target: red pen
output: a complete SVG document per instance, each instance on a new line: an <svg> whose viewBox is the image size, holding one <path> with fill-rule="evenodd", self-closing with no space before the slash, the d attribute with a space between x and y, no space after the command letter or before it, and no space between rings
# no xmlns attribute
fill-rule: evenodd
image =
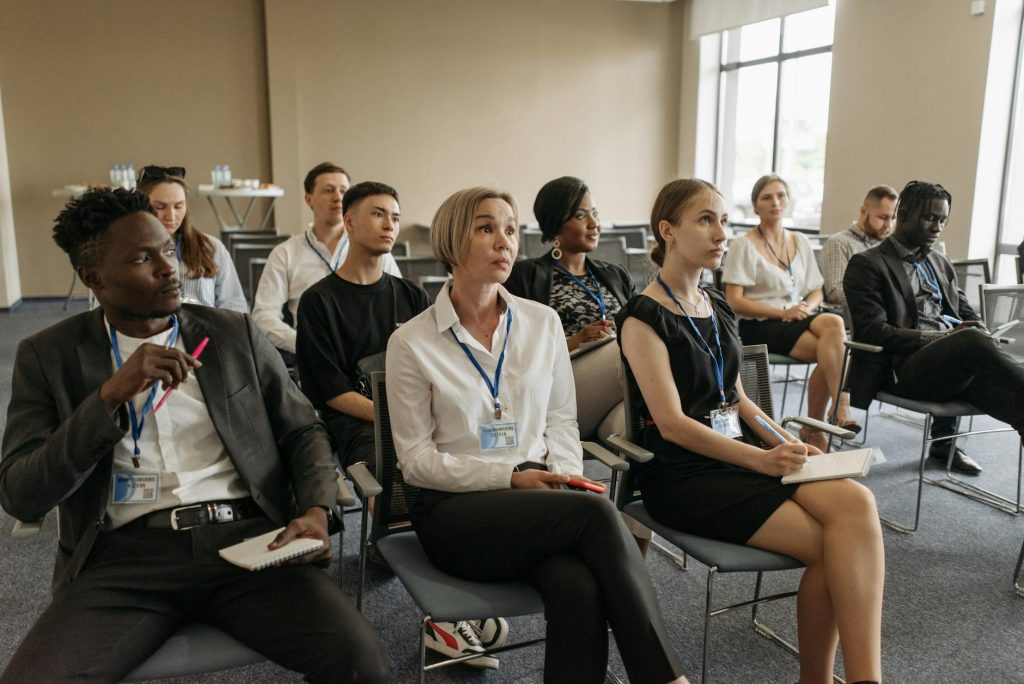
<svg viewBox="0 0 1024 684"><path fill-rule="evenodd" d="M207 336L202 339L197 345L191 355L193 359L198 359L201 354L209 342L209 337ZM160 409L164 404L173 390L176 388L170 387L165 392L162 397L153 410L153 414Z"/></svg>

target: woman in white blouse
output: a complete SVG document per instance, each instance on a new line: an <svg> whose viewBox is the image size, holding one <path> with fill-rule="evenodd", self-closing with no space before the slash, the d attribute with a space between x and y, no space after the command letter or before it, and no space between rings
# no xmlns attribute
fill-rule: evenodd
<svg viewBox="0 0 1024 684"><path fill-rule="evenodd" d="M157 217L174 238L183 302L228 309L244 313L249 313L249 307L229 252L220 240L204 233L192 225L186 199L188 187L184 179L185 169L181 167L164 167L149 165L141 170L136 189L148 197Z"/></svg>
<svg viewBox="0 0 1024 684"><path fill-rule="evenodd" d="M833 313L815 313L823 299L823 279L809 242L803 234L783 228L783 218L789 202L789 187L781 177L771 174L762 177L755 183L751 196L753 207L761 220L757 228L731 243L723 270L726 298L739 319L739 333L744 344L766 344L769 352L786 355L817 365L810 377L808 387L808 416L823 421L830 397L834 397L839 381L846 337L843 318ZM857 433L861 429L850 416L847 394L843 394L837 414L838 424ZM822 450L826 449L826 439L820 431L805 427L801 432L801 440Z"/></svg>
<svg viewBox="0 0 1024 684"><path fill-rule="evenodd" d="M510 273L518 248L518 216L512 195L479 186L455 193L438 210L430 227L434 255L452 272L452 280L429 309L400 327L390 338L387 354L387 387L393 437L404 479L422 490L414 509L414 527L430 560L447 573L477 581L527 580L537 586L544 598L547 623L545 682L602 682L607 664L607 627L610 623L630 679L635 682L685 682L678 659L669 645L653 589L637 547L607 496L562 489L570 479L583 473L572 373L563 331L557 313L544 305L511 296L501 285Z"/></svg>

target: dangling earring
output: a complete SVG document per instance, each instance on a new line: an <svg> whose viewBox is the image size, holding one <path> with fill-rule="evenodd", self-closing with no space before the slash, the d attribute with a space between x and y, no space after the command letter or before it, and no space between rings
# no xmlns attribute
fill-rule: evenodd
<svg viewBox="0 0 1024 684"><path fill-rule="evenodd" d="M557 261L561 259L562 253L558 239L556 238L553 244L553 248L551 251L551 257Z"/></svg>

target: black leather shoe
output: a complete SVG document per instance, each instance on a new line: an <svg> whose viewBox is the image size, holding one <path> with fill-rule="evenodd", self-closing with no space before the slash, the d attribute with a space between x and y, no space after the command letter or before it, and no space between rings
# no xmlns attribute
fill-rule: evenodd
<svg viewBox="0 0 1024 684"><path fill-rule="evenodd" d="M965 453L962 449L956 447L951 466L952 470L965 474L972 475L979 475L982 471L982 467ZM948 457L948 443L939 443L931 445L929 453L929 457L945 465Z"/></svg>

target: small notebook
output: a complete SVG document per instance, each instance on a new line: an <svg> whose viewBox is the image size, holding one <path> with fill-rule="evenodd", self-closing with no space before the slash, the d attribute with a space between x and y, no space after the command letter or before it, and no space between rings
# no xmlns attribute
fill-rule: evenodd
<svg viewBox="0 0 1024 684"><path fill-rule="evenodd" d="M874 448L864 448L847 451L842 451L810 457L801 470L782 477L782 483L786 484L864 476L868 473L872 461Z"/></svg>
<svg viewBox="0 0 1024 684"><path fill-rule="evenodd" d="M283 527L219 550L219 555L225 560L239 567L253 571L263 569L293 558L298 557L322 547L324 542L320 539L302 538L296 538L276 550L268 550L267 546L284 529Z"/></svg>

